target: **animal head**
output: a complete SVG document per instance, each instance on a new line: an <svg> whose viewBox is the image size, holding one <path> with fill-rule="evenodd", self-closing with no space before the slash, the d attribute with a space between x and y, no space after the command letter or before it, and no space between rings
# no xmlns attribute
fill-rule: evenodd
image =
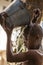
<svg viewBox="0 0 43 65"><path fill-rule="evenodd" d="M24 36L24 40L25 46L29 49L39 49L39 48L41 45L42 37L43 33L42 32L42 28L38 25L34 24L30 26L27 26L24 30L23 34Z"/></svg>

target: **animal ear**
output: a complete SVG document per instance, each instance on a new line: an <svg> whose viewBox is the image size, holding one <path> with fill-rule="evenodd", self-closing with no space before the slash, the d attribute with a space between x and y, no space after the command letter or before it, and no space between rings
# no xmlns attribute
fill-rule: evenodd
<svg viewBox="0 0 43 65"><path fill-rule="evenodd" d="M41 14L42 16L41 11L38 7L37 9L35 9L33 10L33 14L32 23L35 23L40 24L41 18Z"/></svg>
<svg viewBox="0 0 43 65"><path fill-rule="evenodd" d="M33 10L34 13L38 18L41 14L41 10L38 8Z"/></svg>

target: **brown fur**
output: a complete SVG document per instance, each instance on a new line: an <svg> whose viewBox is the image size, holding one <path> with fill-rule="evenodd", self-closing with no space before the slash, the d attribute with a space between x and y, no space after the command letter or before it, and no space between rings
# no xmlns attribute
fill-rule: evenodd
<svg viewBox="0 0 43 65"><path fill-rule="evenodd" d="M42 35L42 31L41 27L35 24L33 24L33 25L29 27L29 26L26 27L24 31L24 32L25 42L24 40L26 47L27 45L28 49L39 49L39 48L41 45ZM29 47L28 48L28 46L29 46Z"/></svg>
<svg viewBox="0 0 43 65"><path fill-rule="evenodd" d="M28 52L20 53L19 54L13 54L11 48L12 48L12 45L11 45L11 33L12 33L12 29L11 30L6 25L4 25L4 28L6 32L8 37L7 39L7 50L6 50L7 51L6 54L7 54L7 60L8 62L24 62L24 65L34 65L35 64L35 65L41 65L40 59L41 60L41 58L39 54L33 51L31 51L30 49L39 49L40 45L41 45L41 40L42 40L42 30L41 27L35 24L33 24L33 25L27 26L27 28L25 28L25 30L24 30L24 37L25 37L25 41L26 41L25 46L28 48L29 51ZM4 19L3 19L5 21ZM5 22L4 23L5 24ZM5 16L4 16L5 17ZM3 26L3 25L2 25ZM25 62L24 61L25 61Z"/></svg>

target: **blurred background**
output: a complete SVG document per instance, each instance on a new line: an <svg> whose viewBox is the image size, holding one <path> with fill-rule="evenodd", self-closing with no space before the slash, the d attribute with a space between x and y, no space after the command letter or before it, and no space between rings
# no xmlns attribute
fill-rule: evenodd
<svg viewBox="0 0 43 65"><path fill-rule="evenodd" d="M27 51L29 50L26 48L25 47L23 43L24 43L22 35L22 31L24 27L19 27L14 29L13 28L11 40L12 40L12 47L14 54L16 52L17 53ZM6 59L6 50L7 38L6 32L4 30L1 26L0 24L0 65L16 65L14 64L18 65L18 63L11 63L7 62ZM0 0L0 12L8 6L13 0ZM43 29L43 17L40 24ZM43 44L42 45L42 51L43 49ZM19 63L19 64L23 64L21 63ZM43 39L42 42L43 43Z"/></svg>

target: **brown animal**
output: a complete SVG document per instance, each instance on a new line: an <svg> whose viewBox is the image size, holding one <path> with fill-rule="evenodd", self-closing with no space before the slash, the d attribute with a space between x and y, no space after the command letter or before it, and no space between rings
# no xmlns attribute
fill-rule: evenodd
<svg viewBox="0 0 43 65"><path fill-rule="evenodd" d="M41 54L40 54L38 50L41 44L42 36L42 29L38 24L36 25L37 18L36 16L36 20L34 20L34 16L32 20L32 21L35 21L35 23L36 24L31 24L24 29L24 39L25 45L28 49L28 52L25 52L17 54L16 53L14 54L12 50L11 40L11 36L12 30L13 28L10 29L6 26L5 19L7 16L5 13L1 16L1 20L0 20L5 31L6 31L8 39L7 37L7 51L6 49L7 61L10 62L24 62L24 65L35 65L33 64L38 65L42 65L42 59L43 61L42 56ZM3 18L3 16L4 16L4 17ZM34 49L34 50L33 51L33 49ZM37 49L37 50L36 51L36 49ZM33 22L33 23L34 23L34 22Z"/></svg>
<svg viewBox="0 0 43 65"><path fill-rule="evenodd" d="M8 38L7 43L7 53L6 51L7 55L7 61L10 62L24 62L24 65L35 65L33 64L38 65L42 65L42 60L43 60L41 55L40 54L38 50L41 45L42 36L43 32L42 34L42 29L38 24L34 23L32 24L31 24L24 29L24 41L25 45L28 49L28 52L25 52L21 53L23 52L16 54L17 53L13 53L12 49L11 40L11 33L13 32L9 31L6 31L7 33ZM37 18L36 17L36 19L37 19Z"/></svg>
<svg viewBox="0 0 43 65"><path fill-rule="evenodd" d="M24 62L24 65L35 65L33 64L38 65L42 65L42 60L43 60L41 55L40 54L38 50L41 45L42 35L42 31L41 27L35 24L31 26L30 25L30 29L29 26L26 27L24 31L24 41L25 45L28 49L28 52L22 52L24 53L21 52L17 54L15 53L13 53L12 48L11 41L10 37L11 39L11 32L9 32L7 33L8 37L7 46L7 61L10 62ZM37 52L38 52L38 53L37 54Z"/></svg>

